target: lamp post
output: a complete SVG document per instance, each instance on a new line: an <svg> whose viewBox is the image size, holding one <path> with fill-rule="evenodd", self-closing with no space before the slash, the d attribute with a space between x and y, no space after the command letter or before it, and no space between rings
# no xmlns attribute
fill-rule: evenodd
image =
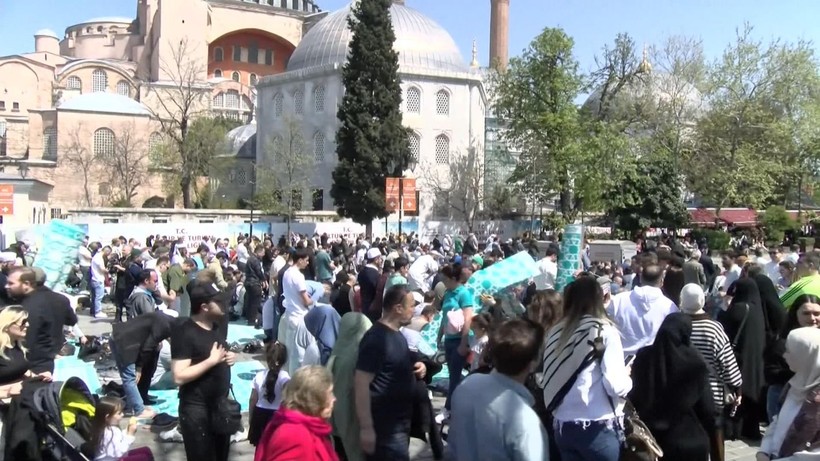
<svg viewBox="0 0 820 461"><path fill-rule="evenodd" d="M252 189L251 188L250 213L250 227L249 240L253 239L254 214L255 210L255 193L257 174L257 169L256 162L252 161L251 165L252 169L251 176L252 174L252 179L250 182Z"/></svg>

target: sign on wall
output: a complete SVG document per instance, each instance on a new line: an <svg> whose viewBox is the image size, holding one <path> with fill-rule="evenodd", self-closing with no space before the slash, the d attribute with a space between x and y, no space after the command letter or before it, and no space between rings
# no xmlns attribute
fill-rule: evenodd
<svg viewBox="0 0 820 461"><path fill-rule="evenodd" d="M8 184L0 184L0 215L14 215L14 185Z"/></svg>

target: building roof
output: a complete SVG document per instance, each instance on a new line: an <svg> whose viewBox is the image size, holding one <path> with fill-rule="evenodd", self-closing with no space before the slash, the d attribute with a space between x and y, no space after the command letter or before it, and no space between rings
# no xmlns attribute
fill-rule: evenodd
<svg viewBox="0 0 820 461"><path fill-rule="evenodd" d="M457 72L467 72L469 69L452 37L442 26L418 11L404 5L394 3L390 9L391 18L396 37L394 48L399 54L399 65L402 70L416 69ZM352 33L348 28L347 19L351 12L351 5L328 15L309 30L297 47L288 62L287 71L292 71L314 67L336 64L341 65L345 62Z"/></svg>
<svg viewBox="0 0 820 461"><path fill-rule="evenodd" d="M256 153L257 125L254 120L250 123L236 128L227 133L226 137L230 148L230 156L234 156L238 158L255 159Z"/></svg>
<svg viewBox="0 0 820 461"><path fill-rule="evenodd" d="M46 36L54 38L59 38L55 32L49 29L41 29L34 33L35 37L40 36Z"/></svg>
<svg viewBox="0 0 820 461"><path fill-rule="evenodd" d="M133 18L125 17L120 17L112 16L110 17L98 17L83 21L79 23L75 24L75 25L95 23L124 23L131 24L134 20Z"/></svg>
<svg viewBox="0 0 820 461"><path fill-rule="evenodd" d="M95 92L74 97L64 102L58 106L57 110L119 114L143 116L150 116L151 113L148 108L139 102L127 97L118 94L103 92Z"/></svg>

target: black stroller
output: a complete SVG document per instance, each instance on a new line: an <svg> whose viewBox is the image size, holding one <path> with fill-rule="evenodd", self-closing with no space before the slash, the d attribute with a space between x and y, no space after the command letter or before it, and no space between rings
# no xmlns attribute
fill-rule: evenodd
<svg viewBox="0 0 820 461"><path fill-rule="evenodd" d="M91 461L81 451L82 445L89 439L90 423L93 418L93 410L97 402L96 396L91 393L85 382L78 378L73 377L64 382L56 382L48 383L38 387L31 395L31 413L33 417L36 435L39 440L43 460L54 461ZM73 422L69 428L64 423L64 406L68 404L68 399L79 407L92 409L91 414L86 410L78 410L74 413Z"/></svg>

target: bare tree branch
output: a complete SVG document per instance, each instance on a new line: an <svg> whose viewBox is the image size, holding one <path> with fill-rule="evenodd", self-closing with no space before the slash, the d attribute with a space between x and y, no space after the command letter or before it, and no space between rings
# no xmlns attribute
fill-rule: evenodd
<svg viewBox="0 0 820 461"><path fill-rule="evenodd" d="M100 159L106 170L112 174L112 202L128 206L133 206L132 200L137 195L139 187L143 185L148 178L149 173L148 166L150 154L146 141L137 135L132 124L119 131L116 136L113 155L101 158Z"/></svg>
<svg viewBox="0 0 820 461"><path fill-rule="evenodd" d="M82 122L70 133L68 141L63 144L60 148L60 153L58 163L62 163L68 166L74 173L78 174L82 181L83 193L83 198L86 207L93 207L93 203L90 180L94 175L93 170L96 164L96 157L93 151L88 147L88 143L80 141L80 133L84 130Z"/></svg>

